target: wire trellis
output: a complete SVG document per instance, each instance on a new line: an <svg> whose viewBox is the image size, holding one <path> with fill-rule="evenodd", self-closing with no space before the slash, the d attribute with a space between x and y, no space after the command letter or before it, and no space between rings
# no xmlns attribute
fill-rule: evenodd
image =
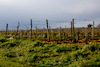
<svg viewBox="0 0 100 67"><path fill-rule="evenodd" d="M54 27L54 29L62 27L62 28L66 28L64 27L69 28L71 27L71 21L59 20L60 21L56 20L58 21L52 20L48 20L48 23L51 29L53 29ZM93 24L93 20L87 19L74 19L74 22L75 28L82 27L87 27L88 24L92 24L91 25ZM32 25L34 30L37 25L37 28L41 29L46 28L46 21L40 20L36 20L38 21L32 21L33 24ZM30 21L28 22L20 22L20 24L19 28L24 30L29 29L30 29L31 25L30 27ZM8 29L11 30L16 30L17 28L17 24L16 26L17 22L14 26L14 23L13 25L9 23ZM98 19L99 20L94 20L95 24L94 22L94 27L96 27L100 24L100 20ZM6 28L6 24L4 25L0 24L0 30L5 30Z"/></svg>

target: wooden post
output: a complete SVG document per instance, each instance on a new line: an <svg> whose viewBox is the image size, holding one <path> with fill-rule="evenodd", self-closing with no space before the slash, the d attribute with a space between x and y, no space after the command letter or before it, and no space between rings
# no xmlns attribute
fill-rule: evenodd
<svg viewBox="0 0 100 67"><path fill-rule="evenodd" d="M35 26L35 39L37 36L37 26Z"/></svg>
<svg viewBox="0 0 100 67"><path fill-rule="evenodd" d="M73 36L72 34L73 40L75 36L74 25L74 19L72 19L72 32Z"/></svg>
<svg viewBox="0 0 100 67"><path fill-rule="evenodd" d="M49 37L50 39L51 31L51 26L49 26Z"/></svg>
<svg viewBox="0 0 100 67"><path fill-rule="evenodd" d="M25 36L27 39L27 29L25 32Z"/></svg>
<svg viewBox="0 0 100 67"><path fill-rule="evenodd" d="M19 31L19 37L20 39L21 28Z"/></svg>
<svg viewBox="0 0 100 67"><path fill-rule="evenodd" d="M18 21L17 32L19 31L19 27L20 23Z"/></svg>
<svg viewBox="0 0 100 67"><path fill-rule="evenodd" d="M64 34L64 39L66 39L66 27L65 25Z"/></svg>
<svg viewBox="0 0 100 67"><path fill-rule="evenodd" d="M93 20L92 32L92 39L94 39L94 22Z"/></svg>
<svg viewBox="0 0 100 67"><path fill-rule="evenodd" d="M88 30L88 28L85 28L85 38L87 38Z"/></svg>
<svg viewBox="0 0 100 67"><path fill-rule="evenodd" d="M20 23L18 22L17 30L17 34L18 34L19 28Z"/></svg>
<svg viewBox="0 0 100 67"><path fill-rule="evenodd" d="M31 33L30 37L32 38L32 18L30 21L31 29Z"/></svg>
<svg viewBox="0 0 100 67"><path fill-rule="evenodd" d="M45 28L43 28L43 36L45 39Z"/></svg>
<svg viewBox="0 0 100 67"><path fill-rule="evenodd" d="M49 35L48 24L48 20L46 20L47 32L47 36L48 42L50 40Z"/></svg>
<svg viewBox="0 0 100 67"><path fill-rule="evenodd" d="M61 26L59 29L59 36L61 40Z"/></svg>
<svg viewBox="0 0 100 67"><path fill-rule="evenodd" d="M8 23L6 26L6 34L7 36L8 28Z"/></svg>
<svg viewBox="0 0 100 67"><path fill-rule="evenodd" d="M20 36L24 37L23 34L24 36L24 32L22 30L22 35Z"/></svg>
<svg viewBox="0 0 100 67"><path fill-rule="evenodd" d="M49 31L50 33L51 26L49 26Z"/></svg>
<svg viewBox="0 0 100 67"><path fill-rule="evenodd" d="M77 36L76 40L79 40L79 27L77 30Z"/></svg>
<svg viewBox="0 0 100 67"><path fill-rule="evenodd" d="M54 40L55 38L55 30L52 29L52 36Z"/></svg>
<svg viewBox="0 0 100 67"><path fill-rule="evenodd" d="M72 21L71 23L71 40L72 38Z"/></svg>

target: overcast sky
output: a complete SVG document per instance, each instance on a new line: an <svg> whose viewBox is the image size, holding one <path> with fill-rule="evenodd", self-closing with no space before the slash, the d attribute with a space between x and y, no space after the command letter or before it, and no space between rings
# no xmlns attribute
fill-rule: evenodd
<svg viewBox="0 0 100 67"><path fill-rule="evenodd" d="M79 19L89 19L93 20L98 19L100 18L100 0L0 0L0 24L3 23L15 23L19 21L24 23L30 20L31 19L33 19L35 21L46 20L44 19L53 20L71 20L72 18Z"/></svg>

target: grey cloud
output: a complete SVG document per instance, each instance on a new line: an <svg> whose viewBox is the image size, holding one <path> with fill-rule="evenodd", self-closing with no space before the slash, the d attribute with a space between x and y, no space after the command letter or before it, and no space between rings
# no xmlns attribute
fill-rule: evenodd
<svg viewBox="0 0 100 67"><path fill-rule="evenodd" d="M10 20L11 22L12 18L14 20L22 20L20 19L26 20L30 20L28 19L32 18L36 20L52 19L56 20L61 19L59 20L63 19L62 20L66 19L64 20L69 19L74 17L77 18L81 17L83 18L87 17L88 14L90 16L95 14L95 17L97 17L99 13L100 9L99 10L100 3L99 5L100 1L100 0L0 0L0 16L1 14L0 20Z"/></svg>

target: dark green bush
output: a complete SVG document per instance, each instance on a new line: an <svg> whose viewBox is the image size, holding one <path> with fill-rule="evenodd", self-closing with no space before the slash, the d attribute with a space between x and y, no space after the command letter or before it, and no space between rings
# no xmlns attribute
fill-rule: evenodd
<svg viewBox="0 0 100 67"><path fill-rule="evenodd" d="M84 52L89 51L89 45L86 45L82 47L82 51Z"/></svg>
<svg viewBox="0 0 100 67"><path fill-rule="evenodd" d="M85 58L92 53L89 52L91 51L85 51L87 52L82 52L82 57Z"/></svg>
<svg viewBox="0 0 100 67"><path fill-rule="evenodd" d="M34 63L38 57L37 55L34 55L30 57L28 61L31 63Z"/></svg>
<svg viewBox="0 0 100 67"><path fill-rule="evenodd" d="M10 36L12 35L6 35L3 37L8 38L12 37Z"/></svg>
<svg viewBox="0 0 100 67"><path fill-rule="evenodd" d="M71 56L67 56L67 57L64 58L64 57L61 59L59 60L61 61L63 65L67 65L65 64L69 65L71 61Z"/></svg>
<svg viewBox="0 0 100 67"><path fill-rule="evenodd" d="M60 53L63 52L71 51L73 49L70 47L65 46L67 45L62 45L62 46L57 48L56 52Z"/></svg>
<svg viewBox="0 0 100 67"><path fill-rule="evenodd" d="M4 55L11 58L16 57L16 52L15 52L9 51L11 52L8 52Z"/></svg>
<svg viewBox="0 0 100 67"><path fill-rule="evenodd" d="M82 51L86 51L85 52L90 50L90 51L94 52L95 50L99 50L99 48L100 48L98 44L92 44L88 45L85 45L82 49Z"/></svg>
<svg viewBox="0 0 100 67"><path fill-rule="evenodd" d="M29 49L28 52L33 52L35 50L33 49Z"/></svg>
<svg viewBox="0 0 100 67"><path fill-rule="evenodd" d="M74 52L73 51L72 55L77 61L78 57L82 55L82 52L79 50Z"/></svg>
<svg viewBox="0 0 100 67"><path fill-rule="evenodd" d="M0 42L3 43L8 41L9 40L2 38L4 39L0 39Z"/></svg>
<svg viewBox="0 0 100 67"><path fill-rule="evenodd" d="M15 42L4 42L4 43L0 45L0 47L13 47L17 45L17 43Z"/></svg>
<svg viewBox="0 0 100 67"><path fill-rule="evenodd" d="M98 62L96 62L93 60L89 61L84 62L86 63L81 63L80 67L100 67L100 61Z"/></svg>
<svg viewBox="0 0 100 67"><path fill-rule="evenodd" d="M39 46L43 46L41 42L40 41L36 41L34 44L34 47Z"/></svg>
<svg viewBox="0 0 100 67"><path fill-rule="evenodd" d="M40 35L35 39L39 40L43 40L45 38L41 35Z"/></svg>
<svg viewBox="0 0 100 67"><path fill-rule="evenodd" d="M14 40L13 42L17 44L19 44L23 41L21 40Z"/></svg>
<svg viewBox="0 0 100 67"><path fill-rule="evenodd" d="M76 45L70 45L71 48L72 46L72 50L75 51L80 49L80 47Z"/></svg>
<svg viewBox="0 0 100 67"><path fill-rule="evenodd" d="M12 47L16 46L16 43L9 43L9 47Z"/></svg>
<svg viewBox="0 0 100 67"><path fill-rule="evenodd" d="M49 47L53 47L57 45L57 43L52 43L48 44Z"/></svg>
<svg viewBox="0 0 100 67"><path fill-rule="evenodd" d="M76 45L63 45L59 47L58 47L56 51L57 52L59 53L62 52L75 51L80 49L80 47Z"/></svg>
<svg viewBox="0 0 100 67"><path fill-rule="evenodd" d="M8 45L10 43L8 42L4 42L4 43L0 45L0 49L1 48Z"/></svg>
<svg viewBox="0 0 100 67"><path fill-rule="evenodd" d="M89 50L93 51L92 52L96 50L97 50L98 46L97 48L97 45L93 44L89 46Z"/></svg>

